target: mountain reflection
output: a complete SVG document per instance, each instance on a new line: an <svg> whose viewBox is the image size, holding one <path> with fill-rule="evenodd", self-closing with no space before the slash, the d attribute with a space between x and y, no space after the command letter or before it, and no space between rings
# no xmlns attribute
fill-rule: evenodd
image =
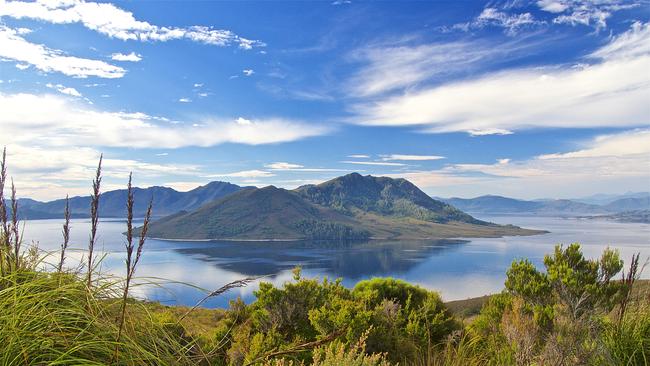
<svg viewBox="0 0 650 366"><path fill-rule="evenodd" d="M375 240L359 242L326 241L312 242L211 242L204 245L173 249L179 253L184 254L245 276L274 275L299 265L308 270L317 269L333 277L343 277L347 279L354 279L364 277L393 275L407 272L424 259L450 251L454 251L468 241L445 239L443 240L394 241Z"/></svg>

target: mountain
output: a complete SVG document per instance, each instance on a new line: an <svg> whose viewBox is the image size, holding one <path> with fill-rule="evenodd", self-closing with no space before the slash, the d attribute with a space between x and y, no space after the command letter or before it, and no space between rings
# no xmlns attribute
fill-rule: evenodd
<svg viewBox="0 0 650 366"><path fill-rule="evenodd" d="M597 194L585 197L572 199L570 200L574 201L592 204L602 205L606 205L617 200L627 198L646 198L650 197L650 192L629 192L622 194Z"/></svg>
<svg viewBox="0 0 650 366"><path fill-rule="evenodd" d="M238 191L243 188L227 182L212 182L206 185L201 186L187 192L180 192L171 188L157 186L146 188L134 188L134 197L135 201L134 212L134 217L144 217L149 201L153 198L153 216L162 217L184 210L194 210L205 203ZM19 216L23 219L38 219L61 218L65 207L65 198L48 202L41 202L29 199L19 199ZM126 217L126 209L127 189L103 192L100 197L99 212L101 217L107 218L111 217L122 218ZM90 201L90 196L83 196L79 197L73 197L69 199L72 218L82 218L89 217Z"/></svg>
<svg viewBox="0 0 650 366"><path fill-rule="evenodd" d="M346 233L345 237L367 238L369 234L364 231L353 231L354 220L336 211L314 205L294 192L272 186L259 189L249 188L209 203L191 212L184 211L153 222L149 229L149 235L157 238L191 239L231 238L246 239L267 238L278 239L292 239L317 235L309 233L317 231L317 226L321 224L323 231L329 226L332 231L341 230Z"/></svg>
<svg viewBox="0 0 650 366"><path fill-rule="evenodd" d="M444 199L445 202L461 210L476 214L497 214L544 215L548 216L567 215L578 215L601 214L613 212L611 208L603 206L563 199L555 200L539 200L533 201L521 200L499 196L488 195L469 199L457 198Z"/></svg>
<svg viewBox="0 0 650 366"><path fill-rule="evenodd" d="M386 177L363 176L357 173L353 173L316 185L308 185L297 188L296 192L312 202L324 206L352 215L356 213L365 212L386 216L399 217L409 217L425 221L442 223L450 221L455 221L480 224L484 223L443 202L433 199L410 182L404 179L394 179Z"/></svg>
<svg viewBox="0 0 650 366"><path fill-rule="evenodd" d="M533 212L542 206L542 202L527 201L492 195L487 195L469 199L457 198L444 199L445 202L461 210L473 213L520 213Z"/></svg>
<svg viewBox="0 0 650 366"><path fill-rule="evenodd" d="M621 198L611 202L604 206L608 210L612 212L622 212L631 211L646 210L650 210L650 196L643 197L633 197Z"/></svg>
<svg viewBox="0 0 650 366"><path fill-rule="evenodd" d="M523 229L513 226L502 226L478 220L447 204L433 199L406 180L383 177L363 176L353 173L316 185L303 186L291 191L271 186L259 189L248 188L206 204L195 210L181 212L152 222L149 229L149 236L158 238L203 240L216 239L255 240L340 239L388 238L412 239L459 237L494 237L506 235L533 235L541 232Z"/></svg>

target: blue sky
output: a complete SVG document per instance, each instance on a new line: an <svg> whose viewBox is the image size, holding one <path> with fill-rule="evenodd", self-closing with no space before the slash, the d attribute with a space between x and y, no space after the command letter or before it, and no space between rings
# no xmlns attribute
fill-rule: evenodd
<svg viewBox="0 0 650 366"><path fill-rule="evenodd" d="M105 153L105 189L122 188L130 170L139 186L164 185L186 190L216 179L246 185L295 187L352 172L408 178L431 195L470 197L489 193L524 198L580 196L650 189L650 3L646 1L600 0L363 2L359 1L290 2L268 1L138 1L96 2L76 0L54 0L31 2L0 0L0 143L8 148L10 174L15 178L21 196L48 199L87 193L98 154Z"/></svg>

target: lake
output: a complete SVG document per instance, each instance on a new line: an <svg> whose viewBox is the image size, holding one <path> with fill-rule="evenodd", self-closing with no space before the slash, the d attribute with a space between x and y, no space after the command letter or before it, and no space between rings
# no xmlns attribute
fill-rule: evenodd
<svg viewBox="0 0 650 366"><path fill-rule="evenodd" d="M292 269L300 264L304 277L342 278L345 286L352 286L360 280L374 277L389 276L399 278L440 292L445 301L478 296L502 291L506 270L515 258L528 258L541 268L544 254L551 253L555 244L581 242L585 256L595 258L608 246L618 249L627 263L633 253L642 252L642 261L650 256L650 225L581 219L544 217L478 216L478 218L502 224L513 224L528 228L549 230L548 234L525 237L518 237L414 241L373 241L354 243L324 242L319 243L299 242L230 242L224 241L202 242L169 241L149 239L136 274L141 285L134 287L135 296L168 304L193 305L209 292L229 282L249 276L265 276L263 280L280 285L292 278ZM100 222L97 247L105 257L99 265L102 272L120 275L124 273L124 221L106 220ZM34 220L25 222L24 238L26 243L37 242L40 249L47 251L57 251L60 245L62 220ZM72 267L77 266L84 253L89 237L89 220L72 220L71 242L67 265ZM253 292L258 285L254 283L247 287L235 290L206 302L205 307L227 307L228 301L240 296L246 301L254 300ZM650 269L642 277L650 278ZM49 261L56 262L54 253Z"/></svg>

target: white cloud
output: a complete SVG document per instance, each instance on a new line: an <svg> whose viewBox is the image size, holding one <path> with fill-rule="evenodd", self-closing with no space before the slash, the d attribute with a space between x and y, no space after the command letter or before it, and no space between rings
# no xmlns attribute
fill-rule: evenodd
<svg viewBox="0 0 650 366"><path fill-rule="evenodd" d="M271 170L278 171L284 171L307 172L345 172L350 170L343 169L321 168L307 168L302 165L298 164L291 163L285 162L275 162L265 165L264 167Z"/></svg>
<svg viewBox="0 0 650 366"><path fill-rule="evenodd" d="M386 162L366 161L341 161L341 163L349 164L362 165L386 166L406 166L406 164L400 163Z"/></svg>
<svg viewBox="0 0 650 366"><path fill-rule="evenodd" d="M553 13L560 13L564 11L568 8L568 5L563 2L564 1L550 0L541 0L537 2L537 4L542 10Z"/></svg>
<svg viewBox="0 0 650 366"><path fill-rule="evenodd" d="M211 174L206 177L213 178L225 177L240 178L261 178L272 177L276 175L271 172L260 170L245 170L247 171L242 171L230 173L220 174Z"/></svg>
<svg viewBox="0 0 650 366"><path fill-rule="evenodd" d="M251 76L255 73L254 70L250 69L246 69L242 70L242 73L246 76Z"/></svg>
<svg viewBox="0 0 650 366"><path fill-rule="evenodd" d="M191 101L191 99L184 97L183 98L179 98L178 101L178 102L185 103L190 103Z"/></svg>
<svg viewBox="0 0 650 366"><path fill-rule="evenodd" d="M365 154L352 154L354 155L349 155L346 157L351 158L357 159L362 158L360 159L366 158L370 158L370 156Z"/></svg>
<svg viewBox="0 0 650 366"><path fill-rule="evenodd" d="M626 59L646 56L650 54L650 23L634 22L630 30L612 39L613 40L590 55L593 57L607 60L616 59Z"/></svg>
<svg viewBox="0 0 650 366"><path fill-rule="evenodd" d="M111 65L103 61L75 57L66 55L61 51L49 48L39 44L30 43L18 34L16 30L0 25L0 58L17 61L31 65L44 72L59 72L69 76L84 78L91 76L106 78L121 78L126 72L123 68ZM0 4L0 9L2 9L2 4Z"/></svg>
<svg viewBox="0 0 650 366"><path fill-rule="evenodd" d="M483 67L496 59L501 61L515 57L525 50L538 46L535 42L515 40L496 45L483 42L462 41L416 45L398 44L393 43L368 46L355 51L349 56L351 61L363 63L363 67L346 83L346 91L353 96L362 97L374 96L406 87L412 87L428 80L450 76Z"/></svg>
<svg viewBox="0 0 650 366"><path fill-rule="evenodd" d="M553 22L557 24L568 24L574 26L578 25L591 26L599 30L603 29L607 27L607 20L616 11L642 6L642 2L633 0L540 0L536 2L540 9L555 15Z"/></svg>
<svg viewBox="0 0 650 366"><path fill-rule="evenodd" d="M201 83L194 83L193 86L195 88L199 88L203 86L205 84Z"/></svg>
<svg viewBox="0 0 650 366"><path fill-rule="evenodd" d="M515 35L523 28L527 28L544 24L544 22L535 19L532 14L528 13L513 14L509 14L492 7L486 7L473 21L465 23L460 23L453 26L450 28L466 31L474 29L481 29L487 26L494 26L504 28L505 33L509 35Z"/></svg>
<svg viewBox="0 0 650 366"><path fill-rule="evenodd" d="M441 169L430 171L416 171L398 175L410 180L433 195L452 196L473 196L487 194L498 194L529 198L582 196L596 193L646 190L650 181L650 133L648 129L638 129L610 135L601 136L582 144L582 148L568 152L542 155L524 160L499 159L495 164L450 164Z"/></svg>
<svg viewBox="0 0 650 366"><path fill-rule="evenodd" d="M56 84L56 85L49 83L45 85L47 86L46 87L57 90L58 91L63 94L64 94L77 97L82 97L82 94L75 89L71 87L66 87L60 84Z"/></svg>
<svg viewBox="0 0 650 366"><path fill-rule="evenodd" d="M613 135L606 135L600 136L595 139L584 149L566 153L561 153L542 155L537 158L542 160L574 158L599 158L642 155L646 155L646 160L650 160L650 130L635 130ZM650 175L650 171L645 172Z"/></svg>
<svg viewBox="0 0 650 366"><path fill-rule="evenodd" d="M139 54L134 53L136 52L132 52L128 54L116 53L111 54L111 59L114 60L119 61L138 62L142 60L142 56Z"/></svg>
<svg viewBox="0 0 650 366"><path fill-rule="evenodd" d="M303 168L304 166L297 164L290 163L284 162L276 162L269 164L265 165L265 167L274 170L290 170L294 169Z"/></svg>
<svg viewBox="0 0 650 366"><path fill-rule="evenodd" d="M412 155L394 154L389 155L380 155L382 161L392 161L396 160L401 161L425 161L445 159L445 156L431 155Z"/></svg>
<svg viewBox="0 0 650 366"><path fill-rule="evenodd" d="M617 37L590 56L597 63L582 68L560 67L517 69L489 74L477 79L449 83L355 105L352 110L358 113L355 120L360 124L377 125L418 125L426 132L444 132L463 131L478 135L490 133L507 133L520 129L539 127L620 127L645 125L650 123L647 103L650 92L650 48L649 25L635 24L629 31Z"/></svg>
<svg viewBox="0 0 650 366"><path fill-rule="evenodd" d="M246 125L233 120L206 117L193 127L191 123L170 123L161 118L152 117L142 113L121 113L96 110L68 99L53 95L11 94L0 94L0 136L18 143L53 146L99 146L141 148L176 148L188 146L212 146L226 142L248 144L252 145L285 142L328 133L329 129L323 126L307 124L302 122L276 118L248 120Z"/></svg>
<svg viewBox="0 0 650 366"><path fill-rule="evenodd" d="M87 28L96 31L109 37L124 40L157 41L161 42L179 39L186 39L205 44L220 46L238 45L242 49L250 49L254 47L265 46L263 42L243 38L228 30L217 29L205 26L171 27L154 25L144 21L137 20L131 12L122 9L110 3L87 2L82 0L60 1L44 1L30 2L1 0L0 5L0 16L6 16L19 19L28 18L58 24L80 23Z"/></svg>

